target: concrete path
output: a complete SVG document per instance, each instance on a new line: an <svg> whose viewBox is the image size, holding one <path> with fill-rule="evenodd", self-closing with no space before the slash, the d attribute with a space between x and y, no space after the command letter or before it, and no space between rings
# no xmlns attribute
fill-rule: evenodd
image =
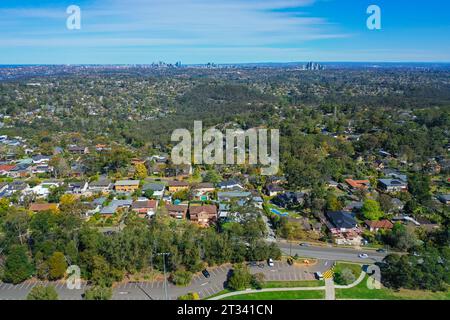
<svg viewBox="0 0 450 320"><path fill-rule="evenodd" d="M239 295L252 293L271 292L276 292L297 291L317 291L324 290L327 288L323 286L319 286L321 287L301 287L279 288L270 288L257 290L253 289L248 289L250 290L232 292L228 293L208 299L206 300L219 300L228 297Z"/></svg>
<svg viewBox="0 0 450 320"><path fill-rule="evenodd" d="M325 300L335 300L335 289L334 282L332 278L327 278L329 279L325 279Z"/></svg>

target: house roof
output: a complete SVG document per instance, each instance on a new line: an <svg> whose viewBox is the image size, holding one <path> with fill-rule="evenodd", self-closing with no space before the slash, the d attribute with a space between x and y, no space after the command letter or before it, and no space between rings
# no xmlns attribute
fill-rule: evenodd
<svg viewBox="0 0 450 320"><path fill-rule="evenodd" d="M379 229L392 229L393 227L393 223L388 220L384 219L386 220L374 221L368 221L370 220L365 221L366 225L370 227L370 228Z"/></svg>
<svg viewBox="0 0 450 320"><path fill-rule="evenodd" d="M145 201L134 201L132 204L132 209L145 209L149 208L152 209L156 209L157 205L157 201L153 200L147 200Z"/></svg>
<svg viewBox="0 0 450 320"><path fill-rule="evenodd" d="M230 191L228 192L218 192L218 198L244 198L252 196L250 192L240 191Z"/></svg>
<svg viewBox="0 0 450 320"><path fill-rule="evenodd" d="M368 180L360 180L346 179L345 182L350 186L353 188L366 188L370 183L370 181Z"/></svg>
<svg viewBox="0 0 450 320"><path fill-rule="evenodd" d="M214 185L211 183L201 183L197 184L194 188L195 189L214 189Z"/></svg>
<svg viewBox="0 0 450 320"><path fill-rule="evenodd" d="M335 212L327 212L327 216L332 224L337 228L340 229L351 229L356 227L357 223L354 214L350 212L342 211L339 211Z"/></svg>
<svg viewBox="0 0 450 320"><path fill-rule="evenodd" d="M205 205L203 206L190 206L189 208L189 212L194 215L197 215L201 213L205 213L213 215L213 214L217 214L217 209L215 205Z"/></svg>
<svg viewBox="0 0 450 320"><path fill-rule="evenodd" d="M101 180L91 182L89 185L91 187L107 187L111 185L111 181L108 179L99 179Z"/></svg>
<svg viewBox="0 0 450 320"><path fill-rule="evenodd" d="M403 187L407 186L407 183L398 179L379 179L378 181L382 184L388 187Z"/></svg>
<svg viewBox="0 0 450 320"><path fill-rule="evenodd" d="M0 165L0 171L10 171L16 167L16 165Z"/></svg>
<svg viewBox="0 0 450 320"><path fill-rule="evenodd" d="M268 191L273 192L273 191L278 192L284 191L284 188L279 185L275 184L270 184L266 187Z"/></svg>
<svg viewBox="0 0 450 320"><path fill-rule="evenodd" d="M170 212L182 212L186 213L188 208L188 206L186 205L166 205L166 209Z"/></svg>
<svg viewBox="0 0 450 320"><path fill-rule="evenodd" d="M238 181L234 180L226 180L228 181L223 181L218 183L217 185L219 188L230 187L238 185L240 185L240 183Z"/></svg>
<svg viewBox="0 0 450 320"><path fill-rule="evenodd" d="M103 214L114 214L117 210L118 208L123 207L129 207L132 205L133 201L134 200L113 200L110 204L102 209L100 213Z"/></svg>
<svg viewBox="0 0 450 320"><path fill-rule="evenodd" d="M168 184L170 187L186 187L190 185L186 182L185 181L181 181L173 180L174 181L169 181Z"/></svg>
<svg viewBox="0 0 450 320"><path fill-rule="evenodd" d="M138 186L140 182L139 180L120 180L115 183L115 186Z"/></svg>
<svg viewBox="0 0 450 320"><path fill-rule="evenodd" d="M165 189L165 185L164 184L152 183L148 183L144 185L143 188L144 191L148 190L157 191L163 191Z"/></svg>

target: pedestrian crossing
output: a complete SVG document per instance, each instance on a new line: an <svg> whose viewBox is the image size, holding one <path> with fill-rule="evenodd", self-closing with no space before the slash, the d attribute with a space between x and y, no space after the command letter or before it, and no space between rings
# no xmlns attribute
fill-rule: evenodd
<svg viewBox="0 0 450 320"><path fill-rule="evenodd" d="M336 264L335 262L332 267L328 270L323 273L323 278L326 279L332 279L334 276L334 271Z"/></svg>

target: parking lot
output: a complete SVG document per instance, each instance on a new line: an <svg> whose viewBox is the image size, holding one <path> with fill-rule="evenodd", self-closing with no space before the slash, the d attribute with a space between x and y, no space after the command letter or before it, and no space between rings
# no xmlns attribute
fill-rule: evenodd
<svg viewBox="0 0 450 320"><path fill-rule="evenodd" d="M231 265L227 264L218 267L208 268L210 275L208 279L201 273L194 275L191 284L187 287L178 287L167 281L167 298L172 300L176 299L181 295L191 292L197 292L201 298L205 298L215 294L223 290L229 273L231 269ZM333 261L321 260L315 265L311 266L291 266L284 262L275 261L273 267L270 267L264 262L259 263L255 266L249 266L251 274L260 273L264 273L266 281L289 281L314 280L314 272L318 271L323 272L331 267ZM53 285L57 290L60 300L78 300L82 299L82 295L87 287L85 282L82 283L80 290L74 290L68 289L64 281L48 282L50 281L27 281L17 285L8 284L0 282L0 300L14 300L25 299L29 291L36 285ZM125 282L119 283L114 286L113 299L118 300L161 300L166 298L163 280L149 282Z"/></svg>

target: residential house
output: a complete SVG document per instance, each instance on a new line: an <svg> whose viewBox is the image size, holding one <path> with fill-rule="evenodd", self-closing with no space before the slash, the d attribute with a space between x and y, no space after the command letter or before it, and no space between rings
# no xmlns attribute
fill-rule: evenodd
<svg viewBox="0 0 450 320"><path fill-rule="evenodd" d="M394 227L393 223L388 220L384 219L385 220L376 221L372 221L366 220L365 223L370 232L377 232L380 230L390 230Z"/></svg>
<svg viewBox="0 0 450 320"><path fill-rule="evenodd" d="M286 192L279 194L271 200L271 202L278 206L286 209L303 204L305 195L305 193L299 192Z"/></svg>
<svg viewBox="0 0 450 320"><path fill-rule="evenodd" d="M146 192L147 190L151 190L153 193L152 197L160 199L163 197L165 189L165 185L161 183L147 183L142 187L143 192Z"/></svg>
<svg viewBox="0 0 450 320"><path fill-rule="evenodd" d="M35 212L35 213L47 211L57 212L59 207L59 205L54 203L32 203L29 208L29 210Z"/></svg>
<svg viewBox="0 0 450 320"><path fill-rule="evenodd" d="M50 180L46 180L32 188L32 192L39 198L45 198L49 195L52 188L56 188L62 185L62 182Z"/></svg>
<svg viewBox="0 0 450 320"><path fill-rule="evenodd" d="M94 182L89 183L88 190L92 192L109 193L113 186L112 182L108 179L102 178L97 181L92 181Z"/></svg>
<svg viewBox="0 0 450 320"><path fill-rule="evenodd" d="M67 184L67 188L66 193L73 194L84 194L88 189L88 183L83 181L84 182L70 182Z"/></svg>
<svg viewBox="0 0 450 320"><path fill-rule="evenodd" d="M14 194L18 193L20 196L19 200L22 201L24 196L28 194L32 191L30 187L26 182L22 181L14 181L10 183L9 182L7 188L4 193L4 197L9 197Z"/></svg>
<svg viewBox="0 0 450 320"><path fill-rule="evenodd" d="M132 211L133 211L139 214L139 216L146 217L150 217L156 214L158 203L158 201L154 200L149 200L145 198L143 198L133 202L131 206Z"/></svg>
<svg viewBox="0 0 450 320"><path fill-rule="evenodd" d="M229 203L221 203L219 204L218 217L220 219L226 219L230 216L230 212L231 206Z"/></svg>
<svg viewBox="0 0 450 320"><path fill-rule="evenodd" d="M184 181L179 181L175 180L173 181L169 181L168 184L168 191L172 193L181 191L190 189L189 188L189 183L188 183Z"/></svg>
<svg viewBox="0 0 450 320"><path fill-rule="evenodd" d="M327 212L326 215L329 223L327 225L331 232L333 236L334 241L338 244L360 245L362 241L362 237L360 235L361 232L357 224L354 213L343 211L338 211L336 212Z"/></svg>
<svg viewBox="0 0 450 320"><path fill-rule="evenodd" d="M210 193L214 192L215 188L213 184L211 183L200 183L193 187L194 197L203 201L208 200L209 197L208 197Z"/></svg>
<svg viewBox="0 0 450 320"><path fill-rule="evenodd" d="M0 165L0 176L9 176L11 175L11 171L17 166L14 164L2 164L4 165Z"/></svg>
<svg viewBox="0 0 450 320"><path fill-rule="evenodd" d="M32 157L32 163L35 165L49 164L48 163L51 159L51 157L50 156L40 155L36 155Z"/></svg>
<svg viewBox="0 0 450 320"><path fill-rule="evenodd" d="M260 209L264 208L263 207L264 201L262 197L258 196L254 196L253 195L252 200L255 206L256 207Z"/></svg>
<svg viewBox="0 0 450 320"><path fill-rule="evenodd" d="M285 191L283 187L277 184L270 184L266 186L266 194L271 197L276 196L281 193Z"/></svg>
<svg viewBox="0 0 450 320"><path fill-rule="evenodd" d="M250 200L252 196L251 192L241 191L230 191L226 192L219 192L217 193L217 197L219 202L226 202L243 200L246 201Z"/></svg>
<svg viewBox="0 0 450 320"><path fill-rule="evenodd" d="M339 183L333 180L328 180L327 184L328 188L333 188L337 189L339 185Z"/></svg>
<svg viewBox="0 0 450 320"><path fill-rule="evenodd" d="M234 180L230 180L226 181L223 181L217 184L217 186L218 188L223 190L227 189L230 190L234 190L238 189L243 190L244 188L238 181Z"/></svg>
<svg viewBox="0 0 450 320"><path fill-rule="evenodd" d="M370 181L368 180L360 180L346 179L345 182L350 188L352 190L367 190L370 186Z"/></svg>
<svg viewBox="0 0 450 320"><path fill-rule="evenodd" d="M201 226L208 226L217 221L217 208L215 205L193 206L191 205L189 208L189 212L190 220L200 225Z"/></svg>
<svg viewBox="0 0 450 320"><path fill-rule="evenodd" d="M398 192L407 191L408 186L407 182L397 179L379 179L378 182L378 187L380 191L387 192Z"/></svg>
<svg viewBox="0 0 450 320"><path fill-rule="evenodd" d="M173 218L178 219L185 219L187 214L188 208L188 206L186 205L173 205L169 204L165 206L167 210L169 215Z"/></svg>
<svg viewBox="0 0 450 320"><path fill-rule="evenodd" d="M133 200L112 200L109 204L101 209L100 214L105 215L112 215L116 213L119 209L127 209L131 207L133 202Z"/></svg>
<svg viewBox="0 0 450 320"><path fill-rule="evenodd" d="M68 152L72 154L84 155L89 153L89 149L87 147L81 146L72 145L68 147Z"/></svg>
<svg viewBox="0 0 450 320"><path fill-rule="evenodd" d="M115 183L114 187L117 192L131 193L139 189L140 181L138 180L120 180Z"/></svg>

